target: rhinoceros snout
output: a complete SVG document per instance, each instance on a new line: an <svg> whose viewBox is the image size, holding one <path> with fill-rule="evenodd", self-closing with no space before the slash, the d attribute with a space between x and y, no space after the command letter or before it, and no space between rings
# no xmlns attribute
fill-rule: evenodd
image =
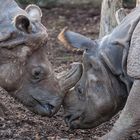
<svg viewBox="0 0 140 140"><path fill-rule="evenodd" d="M55 107L52 105L48 103L47 103L43 105L39 104L34 107L33 110L36 114L38 114L42 116L52 117L55 112Z"/></svg>
<svg viewBox="0 0 140 140"><path fill-rule="evenodd" d="M68 114L64 116L64 119L67 126L71 129L77 129L79 123L81 118L80 115L76 115Z"/></svg>
<svg viewBox="0 0 140 140"><path fill-rule="evenodd" d="M48 117L51 117L54 113L55 107L52 105L48 103L44 105L44 108L49 112L46 112Z"/></svg>

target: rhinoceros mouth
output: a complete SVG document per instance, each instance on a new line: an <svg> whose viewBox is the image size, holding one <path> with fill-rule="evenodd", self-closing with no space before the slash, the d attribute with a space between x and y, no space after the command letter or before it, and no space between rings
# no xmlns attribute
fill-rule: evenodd
<svg viewBox="0 0 140 140"><path fill-rule="evenodd" d="M95 119L95 117L93 120L93 118L89 121L84 114L85 113L80 113L82 114L77 116L75 115L66 115L64 119L66 124L69 128L70 129L89 129L94 128L100 125L105 122L110 120L110 117L106 116L108 117L105 116L99 117Z"/></svg>
<svg viewBox="0 0 140 140"><path fill-rule="evenodd" d="M71 129L77 129L78 127L78 123L79 125L82 120L83 122L83 118L84 119L82 114L78 114L76 115L68 114L70 115L66 115L64 118L66 125Z"/></svg>
<svg viewBox="0 0 140 140"><path fill-rule="evenodd" d="M37 104L35 106L31 107L30 108L31 111L35 112L35 113L40 115L43 116L51 117L58 111L59 107L56 108L55 106L51 104L46 102L47 103L42 103L37 99L32 96L32 97L36 102Z"/></svg>
<svg viewBox="0 0 140 140"><path fill-rule="evenodd" d="M55 107L49 104L41 105L42 104L37 104L32 110L31 108L32 111L39 115L43 116L52 117L53 115L53 113L54 115L56 111L53 109Z"/></svg>

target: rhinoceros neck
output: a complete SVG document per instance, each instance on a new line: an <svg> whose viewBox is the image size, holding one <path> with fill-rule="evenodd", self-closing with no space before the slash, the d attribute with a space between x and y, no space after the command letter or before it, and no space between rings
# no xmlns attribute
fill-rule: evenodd
<svg viewBox="0 0 140 140"><path fill-rule="evenodd" d="M109 90L108 92L116 104L116 109L114 110L121 110L124 105L128 96L133 83L133 79L132 79L128 76L125 68L123 67L125 62L127 58L123 55L128 55L123 52L127 50L127 49L125 48L129 46L125 46L121 45L118 43L113 42L111 35L108 35L101 40L99 48L99 58L103 66L102 66L108 74L104 76L109 83L108 85L107 82L104 82L104 85L105 83L107 91L109 88L110 92ZM108 79L110 80L107 80Z"/></svg>
<svg viewBox="0 0 140 140"><path fill-rule="evenodd" d="M100 50L101 56L102 54L103 59L107 65L111 70L113 74L117 76L120 80L122 82L126 85L128 93L130 91L133 81L133 80L127 73L127 59L129 51L130 46L130 42L132 38L133 33L138 24L140 20L140 8L137 8L127 16L121 23L121 24L116 27L110 35L101 40Z"/></svg>
<svg viewBox="0 0 140 140"><path fill-rule="evenodd" d="M129 93L133 83L133 79L127 74L126 68L127 58L129 47L126 40L126 43L123 42L122 44L122 42L123 38L122 40L118 39L114 39L113 35L112 34L108 36L107 36L102 40L99 51L100 55L102 59L106 65L106 68L107 66L115 77L120 80L120 82L124 83L124 84L126 87L128 93ZM124 43L124 46L123 44Z"/></svg>

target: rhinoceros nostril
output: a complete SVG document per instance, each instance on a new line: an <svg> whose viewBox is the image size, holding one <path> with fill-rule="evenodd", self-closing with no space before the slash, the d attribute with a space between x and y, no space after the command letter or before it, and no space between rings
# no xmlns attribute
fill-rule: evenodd
<svg viewBox="0 0 140 140"><path fill-rule="evenodd" d="M47 105L49 110L52 112L54 108L54 106L48 103L49 104L45 104Z"/></svg>
<svg viewBox="0 0 140 140"><path fill-rule="evenodd" d="M54 111L54 106L48 103L40 106L44 106L43 107L45 110L48 116L49 117L50 117L54 114L55 110Z"/></svg>
<svg viewBox="0 0 140 140"><path fill-rule="evenodd" d="M64 118L66 124L68 124L72 116L73 115L66 115Z"/></svg>

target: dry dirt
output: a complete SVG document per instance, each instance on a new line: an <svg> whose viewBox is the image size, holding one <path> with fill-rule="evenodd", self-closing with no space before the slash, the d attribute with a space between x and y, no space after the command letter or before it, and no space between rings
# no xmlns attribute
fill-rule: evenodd
<svg viewBox="0 0 140 140"><path fill-rule="evenodd" d="M22 105L8 95L5 91L1 90L1 94L0 99L1 101L6 107L9 111L6 111L6 118L0 118L0 140L58 140L93 140L100 136L101 136L110 130L115 120L115 116L111 121L104 124L97 128L86 130L68 130L63 120L63 109L60 110L55 116L51 118L43 117L36 115L28 110ZM78 32L83 34L92 38L98 38L100 14L98 9L94 9L89 5L82 7L57 7L49 9L43 9L43 21L44 25L48 28L49 38L47 48L48 46L48 55L49 59L52 63L57 72L63 71L64 69L68 68L71 62L76 61L80 61L82 56L82 55L70 52L63 47L57 39L58 34L66 25L70 30ZM129 140L140 140L140 132L135 132L137 133L133 133Z"/></svg>

